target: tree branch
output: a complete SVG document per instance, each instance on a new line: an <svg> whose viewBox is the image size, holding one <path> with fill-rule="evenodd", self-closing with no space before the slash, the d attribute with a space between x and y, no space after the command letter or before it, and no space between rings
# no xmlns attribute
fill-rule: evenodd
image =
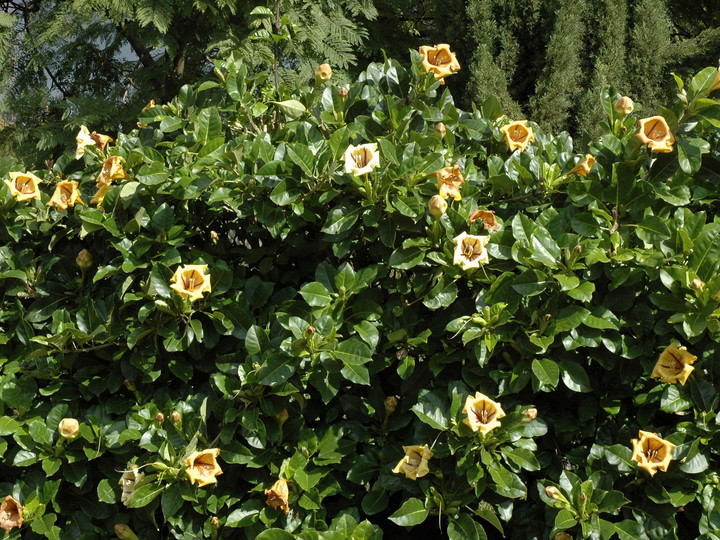
<svg viewBox="0 0 720 540"><path fill-rule="evenodd" d="M142 63L144 67L152 67L156 64L150 52L150 50L139 35L137 25L135 22L126 22L121 26L117 26L118 31L128 42L139 59Z"/></svg>

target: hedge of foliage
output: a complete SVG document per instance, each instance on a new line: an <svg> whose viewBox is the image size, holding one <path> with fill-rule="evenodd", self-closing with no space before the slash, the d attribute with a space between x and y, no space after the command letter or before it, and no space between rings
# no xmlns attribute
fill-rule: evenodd
<svg viewBox="0 0 720 540"><path fill-rule="evenodd" d="M7 158L0 161L0 325L0 456L0 524L12 539L156 538L361 539L410 536L462 538L720 538L720 350L720 221L716 217L720 187L720 103L710 96L720 85L717 69L707 68L678 90L679 103L653 117L607 86L602 92L606 135L579 150L565 132L553 137L535 123L506 118L493 97L472 113L458 110L443 82L432 56L452 53L428 48L406 67L393 60L370 65L355 84L338 89L323 65L313 85L277 94L265 74L230 58L216 63L216 79L183 89L170 104L149 104L133 131L108 139L81 129L77 146L35 173L23 173Z"/></svg>

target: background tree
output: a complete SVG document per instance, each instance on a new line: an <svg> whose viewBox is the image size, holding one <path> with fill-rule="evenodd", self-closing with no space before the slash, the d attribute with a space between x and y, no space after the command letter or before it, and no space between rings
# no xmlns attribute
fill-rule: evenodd
<svg viewBox="0 0 720 540"><path fill-rule="evenodd" d="M573 134L596 135L591 126L597 126L602 114L597 97L603 85L610 84L639 102L649 111L670 100L675 90L665 85L671 71L685 77L703 66L715 64L720 56L720 26L714 23L718 16L711 8L711 1L688 4L673 0L606 0L589 3L560 0L534 0L530 2L491 0L471 0L467 3L468 37L475 45L464 101L480 103L491 95L497 95L504 110L510 116L532 118L556 131L567 129Z"/></svg>
<svg viewBox="0 0 720 540"><path fill-rule="evenodd" d="M170 101L182 85L202 79L212 70L214 56L232 51L257 67L272 70L275 55L282 57L277 69L283 79L309 77L317 63L328 62L341 69L354 65L358 46L368 35L361 22L373 19L376 13L370 0L310 3L293 0L269 3L232 0L176 0L165 2L142 0L116 0L112 2L90 0L0 1L0 52L7 60L0 67L0 114L6 123L0 127L0 154L11 154L28 165L37 164L42 152L59 148L71 141L81 123L108 134L130 126L140 109L152 98L160 103Z"/></svg>

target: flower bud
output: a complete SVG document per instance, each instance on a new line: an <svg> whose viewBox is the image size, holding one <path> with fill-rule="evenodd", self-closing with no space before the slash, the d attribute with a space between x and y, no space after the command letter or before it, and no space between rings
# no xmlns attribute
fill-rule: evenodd
<svg viewBox="0 0 720 540"><path fill-rule="evenodd" d="M310 335L314 335L316 332L317 331L315 327L311 325L309 325L306 329L306 334Z"/></svg>
<svg viewBox="0 0 720 540"><path fill-rule="evenodd" d="M129 390L134 392L136 389L134 382L128 379L125 379L123 385Z"/></svg>
<svg viewBox="0 0 720 540"><path fill-rule="evenodd" d="M348 91L346 88L342 87L338 89L338 97L341 104L343 104L347 101L348 95Z"/></svg>
<svg viewBox="0 0 720 540"><path fill-rule="evenodd" d="M83 249L78 253L76 260L76 264L83 270L87 270L93 266L93 258L91 254L87 249Z"/></svg>
<svg viewBox="0 0 720 540"><path fill-rule="evenodd" d="M210 525L212 529L217 529L219 525L219 519L217 516L213 516L210 521Z"/></svg>
<svg viewBox="0 0 720 540"><path fill-rule="evenodd" d="M442 196L438 195L434 195L429 201L428 206L430 212L437 220L446 212L447 208L447 202Z"/></svg>
<svg viewBox="0 0 720 540"><path fill-rule="evenodd" d="M387 415L392 414L396 409L399 402L398 396L388 396L384 401L384 407Z"/></svg>
<svg viewBox="0 0 720 540"><path fill-rule="evenodd" d="M580 254L581 253L583 249L581 245L577 245L576 247L575 245L574 251L576 254Z"/></svg>
<svg viewBox="0 0 720 540"><path fill-rule="evenodd" d="M564 532L559 532L554 536L554 540L573 540L573 536L571 534Z"/></svg>
<svg viewBox="0 0 720 540"><path fill-rule="evenodd" d="M523 412L523 423L529 423L533 421L537 418L537 409L535 408L529 408L524 411Z"/></svg>
<svg viewBox="0 0 720 540"><path fill-rule="evenodd" d="M155 422L159 424L161 424L164 422L165 418L164 414L160 412L158 412L155 416Z"/></svg>
<svg viewBox="0 0 720 540"><path fill-rule="evenodd" d="M705 285L705 283L701 280L698 278L694 278L696 279L693 279L690 285L690 287L694 290L702 291Z"/></svg>
<svg viewBox="0 0 720 540"><path fill-rule="evenodd" d="M442 122L438 122L435 126L434 130L436 135L437 136L441 139L445 137L446 131L446 127L444 123Z"/></svg>
<svg viewBox="0 0 720 540"><path fill-rule="evenodd" d="M614 105L614 109L617 114L621 116L626 116L630 114L634 109L634 104L632 100L627 96L623 96L616 101Z"/></svg>
<svg viewBox="0 0 720 540"><path fill-rule="evenodd" d="M560 491L555 487L553 486L546 486L545 491L547 496L552 499L556 499L560 497L561 495Z"/></svg>
<svg viewBox="0 0 720 540"><path fill-rule="evenodd" d="M329 80L332 76L332 70L328 63L324 63L317 67L314 73L315 77L316 84L320 84Z"/></svg>
<svg viewBox="0 0 720 540"><path fill-rule="evenodd" d="M276 415L275 416L278 423L280 427L288 420L289 416L289 414L286 408L285 408Z"/></svg>
<svg viewBox="0 0 720 540"><path fill-rule="evenodd" d="M174 411L173 411L170 416L171 421L173 424L177 424L180 423L181 419L181 415L178 412Z"/></svg>
<svg viewBox="0 0 720 540"><path fill-rule="evenodd" d="M547 313L543 315L543 320L546 322L550 322L552 319L552 315L548 313Z"/></svg>
<svg viewBox="0 0 720 540"><path fill-rule="evenodd" d="M117 536L120 540L139 540L137 535L134 532L129 526L125 524L120 523L115 525L114 529Z"/></svg>
<svg viewBox="0 0 720 540"><path fill-rule="evenodd" d="M210 233L210 238L213 244L217 244L218 240L219 240L219 236L217 232L213 230L211 230Z"/></svg>
<svg viewBox="0 0 720 540"><path fill-rule="evenodd" d="M66 439L71 439L75 438L78 434L79 430L79 423L77 419L71 418L65 418L60 421L58 427L58 431L61 436Z"/></svg>

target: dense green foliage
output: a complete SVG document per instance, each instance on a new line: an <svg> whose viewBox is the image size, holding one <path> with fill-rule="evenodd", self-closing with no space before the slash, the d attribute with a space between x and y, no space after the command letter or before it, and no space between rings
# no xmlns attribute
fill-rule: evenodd
<svg viewBox="0 0 720 540"><path fill-rule="evenodd" d="M533 121L534 143L511 153L502 131L509 123L493 97L472 113L460 110L413 53L408 70L393 60L372 64L348 87L325 84L288 90L272 101L273 82L238 56L215 62L215 79L182 87L174 100L141 111L139 128L119 134L103 151L89 144L78 161L73 147L40 172L40 200L19 201L10 194L8 172L19 172L10 157L0 162L0 268L0 456L0 498L10 494L25 507L24 525L9 537L67 539L111 537L113 524L127 524L142 538L398 538L398 527L419 526L413 533L458 538L544 538L566 529L578 537L619 538L697 537L709 540L720 536L718 345L720 338L720 223L715 219L720 168L718 101L710 98L718 70L708 67L681 88L681 102L663 111L675 140L670 153L652 153L635 138L637 115L620 116L612 109L619 93L603 88L604 134L588 147L597 160L585 177L573 172L582 152L565 132L553 137ZM676 446L668 469L651 476L631 458L639 430L652 432ZM684 385L650 378L659 354L673 342L686 347L698 360ZM457 164L464 177L457 196L437 219L427 210L439 187L434 172ZM217 448L223 474L205 488L189 483L194 452ZM380 164L364 176L347 172L349 145L377 144ZM395 472L407 446L428 445L428 473L413 480ZM64 210L47 204L61 182L77 182L83 202ZM266 493L279 478L288 480L290 514L266 504ZM111 156L125 169L112 184L99 174ZM472 432L470 425L502 407L498 425ZM494 210L499 230L480 220L469 222L475 210ZM182 274L183 265L206 265L211 287L197 274ZM99 209L88 202L102 183L111 186ZM466 408L477 392L488 397L478 414ZM461 233L481 236L458 254ZM145 476L120 488L121 475L133 477L133 465ZM202 284L195 301L176 292ZM481 254L487 263L457 264Z"/></svg>

